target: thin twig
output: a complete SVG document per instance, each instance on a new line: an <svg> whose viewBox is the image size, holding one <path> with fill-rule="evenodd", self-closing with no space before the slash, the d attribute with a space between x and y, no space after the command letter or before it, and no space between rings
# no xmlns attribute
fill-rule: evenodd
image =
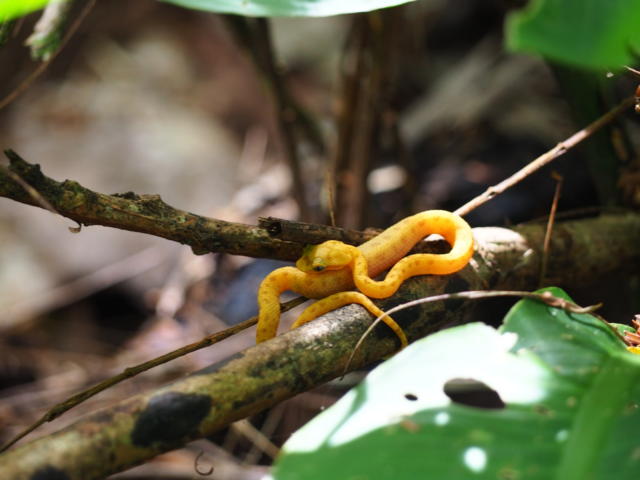
<svg viewBox="0 0 640 480"><path fill-rule="evenodd" d="M56 215L60 215L60 213L34 188L19 175L5 166L0 164L0 170L10 177L14 181L20 185L29 195L36 203L44 209Z"/></svg>
<svg viewBox="0 0 640 480"><path fill-rule="evenodd" d="M59 50L61 41L64 37L63 32L68 22L68 17L77 0L50 0L46 6L41 17L34 27L33 33L26 39L25 45L31 47L31 55L32 59L46 61L50 59L52 54Z"/></svg>
<svg viewBox="0 0 640 480"><path fill-rule="evenodd" d="M350 206L346 194L354 180L349 172L352 159L352 151L354 140L356 136L356 116L361 100L361 84L365 78L366 71L364 57L369 31L364 15L355 15L352 20L345 44L342 50L343 54L340 71L340 95L337 104L336 123L337 137L330 161L330 170L334 176L335 189L334 193L335 209L338 214L337 223L352 227L346 219L348 210Z"/></svg>
<svg viewBox="0 0 640 480"><path fill-rule="evenodd" d="M561 220L565 221L593 217L604 214L608 214L610 215L617 214L624 215L633 213L633 210L629 208L617 206L596 206L572 209L561 212L557 212L555 216L555 220ZM534 218L518 224L519 225L530 225L543 223L547 223L550 215L545 215Z"/></svg>
<svg viewBox="0 0 640 480"><path fill-rule="evenodd" d="M285 409L281 403L269 410L263 423L259 431L263 438L271 439L279 426L281 425L285 410ZM263 453L267 453L262 446L249 437L253 444L251 448L244 456L243 463L249 465L256 465ZM274 450L270 450L276 454L271 458L276 458L279 452L277 446Z"/></svg>
<svg viewBox="0 0 640 480"><path fill-rule="evenodd" d="M246 418L233 423L231 427L244 436L261 454L264 453L272 459L275 459L279 453L279 448L270 440L268 436L251 424ZM247 462L245 458L245 463L249 464L253 462Z"/></svg>
<svg viewBox="0 0 640 480"><path fill-rule="evenodd" d="M640 113L640 85L638 85L635 92L634 99L635 106L634 109L636 113ZM636 80L640 77L640 71L628 66L625 66L625 68L628 72L632 74Z"/></svg>
<svg viewBox="0 0 640 480"><path fill-rule="evenodd" d="M543 247L540 276L539 286L542 287L546 276L549 254L551 237L556 216L557 207L563 183L563 177L555 171L552 173L552 177L557 181L556 186L546 229Z"/></svg>
<svg viewBox="0 0 640 480"><path fill-rule="evenodd" d="M20 95L46 70L49 65L58 55L63 49L71 38L76 32L81 24L94 6L96 0L89 0L83 9L75 20L71 25L66 35L60 43L60 48L52 54L48 60L42 63L24 80L10 93L0 101L0 110L1 110L8 105Z"/></svg>
<svg viewBox="0 0 640 480"><path fill-rule="evenodd" d="M330 164L326 172L325 186L327 194L327 209L329 214L330 226L333 227L337 226L336 222L335 207L335 191L336 179L335 172L332 165Z"/></svg>
<svg viewBox="0 0 640 480"><path fill-rule="evenodd" d="M364 226L368 193L366 182L367 177L372 168L378 139L376 134L379 129L379 108L381 100L383 70L389 66L377 58L376 37L380 35L379 29L375 30L374 25L379 25L380 12L371 12L364 15L363 30L363 41L358 46L358 74L356 78L357 85L355 110L352 119L355 126L351 136L347 139L349 151L345 168L341 176L345 183L342 193L342 203L339 207L339 224L352 228L360 228Z"/></svg>
<svg viewBox="0 0 640 480"><path fill-rule="evenodd" d="M591 136L598 130L606 125L630 107L635 104L635 97L629 97L624 100L617 106L597 119L586 127L571 136L531 162L514 174L496 185L490 187L483 193L465 204L453 213L463 216L520 182L539 169L548 164Z"/></svg>
<svg viewBox="0 0 640 480"><path fill-rule="evenodd" d="M54 214L64 216L51 205L51 203L44 198L37 190L16 173L3 165L0 165L0 170L21 186L36 203L43 208ZM79 223L73 227L67 227L73 233L79 233L82 227L83 226Z"/></svg>
<svg viewBox="0 0 640 480"><path fill-rule="evenodd" d="M8 449L18 441L41 425L57 418L67 411L103 391L125 380L133 377L145 371L206 347L213 345L256 324L258 317L254 316L240 323L221 331L207 336L198 341L182 347L140 364L126 368L119 374L109 378L74 395L49 409L40 419L28 427L0 448L0 453ZM308 299L302 297L298 297L281 305L281 312L285 312L301 304Z"/></svg>
<svg viewBox="0 0 640 480"><path fill-rule="evenodd" d="M362 335L356 344L346 364L344 372L346 373L356 353L366 338L381 321L385 318L396 312L422 304L431 303L448 300L457 300L461 299L470 300L475 300L499 297L510 297L527 298L539 301L553 307L560 308L569 312L582 314L587 313L591 313L602 306L598 304L586 307L581 307L573 303L553 295L549 292L545 292L541 294L524 291L491 291L475 290L430 296L403 303L392 308L377 317ZM623 341L622 337L614 330L618 337ZM607 324L601 317L598 317Z"/></svg>
<svg viewBox="0 0 640 480"><path fill-rule="evenodd" d="M286 88L284 77L277 65L273 44L269 19L259 17L255 22L255 30L257 37L257 42L254 46L262 56L262 64L274 97L278 123L281 137L283 141L288 162L293 178L293 191L300 209L300 215L303 220L310 220L310 214L305 194L306 190L298 147L298 141L296 127L296 111L291 106L290 97Z"/></svg>
<svg viewBox="0 0 640 480"><path fill-rule="evenodd" d="M301 117L302 110L293 100L285 86L285 78L278 67L271 34L269 20L261 18L257 19L244 18L228 15L223 17L237 39L250 56L258 71L262 73L267 87L273 99L276 112L276 119L280 135L285 152L285 156L292 178L292 194L299 207L301 219L310 220L310 214L305 193L306 189L298 147L297 127Z"/></svg>

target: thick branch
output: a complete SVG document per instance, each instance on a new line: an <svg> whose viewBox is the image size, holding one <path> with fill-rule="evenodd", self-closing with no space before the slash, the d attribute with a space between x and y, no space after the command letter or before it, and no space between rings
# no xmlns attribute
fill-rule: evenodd
<svg viewBox="0 0 640 480"><path fill-rule="evenodd" d="M321 318L301 328L244 351L222 363L210 367L160 390L134 397L110 408L87 416L65 429L0 455L0 478L25 479L40 478L97 479L144 461L160 453L180 446L192 439L206 436L236 420L255 413L294 395L341 375L353 347L373 319L359 306L348 306ZM474 230L477 240L477 251L470 265L458 275L442 277L419 277L405 283L399 293L385 303L385 308L402 301L440 293L471 289L513 289L530 290L536 288L541 265L544 225L528 225L517 229L481 228ZM638 268L640 261L640 215L607 215L598 218L560 223L556 226L548 266L548 274L554 283L570 287L591 283L603 274ZM409 339L414 340L449 322L462 320L471 303L459 300L430 305L397 313L393 317L405 328ZM356 368L387 357L398 348L397 339L382 324L367 338L350 366Z"/></svg>
<svg viewBox="0 0 640 480"><path fill-rule="evenodd" d="M357 245L376 235L376 230L363 232L313 224L273 219L262 219L258 227L214 219L177 209L163 202L159 195L139 195L132 192L110 195L95 192L70 179L60 183L44 175L39 166L28 163L10 149L6 153L11 161L9 171L0 168L0 196L31 205L52 210L83 225L100 225L153 235L189 245L196 254L214 252L227 253L260 258L270 258L284 260L295 260L300 257L304 244L317 243L331 239ZM428 242L415 251L441 252L443 248L441 242Z"/></svg>
<svg viewBox="0 0 640 480"><path fill-rule="evenodd" d="M12 151L7 149L6 154L10 160L10 171L18 175L44 198L58 213L83 225L100 225L153 235L189 245L196 254L222 252L256 257L294 260L301 255L302 245L275 239L263 228L213 219L177 209L163 202L159 195L139 195L132 192L110 195L95 192L71 180L58 182L44 175L38 165L29 164ZM42 208L41 203L10 176L4 168L0 173L0 196Z"/></svg>

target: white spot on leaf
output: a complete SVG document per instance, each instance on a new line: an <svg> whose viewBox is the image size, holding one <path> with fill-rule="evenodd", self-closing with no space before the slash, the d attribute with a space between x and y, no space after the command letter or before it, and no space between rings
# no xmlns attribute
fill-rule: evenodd
<svg viewBox="0 0 640 480"><path fill-rule="evenodd" d="M450 419L450 415L446 412L440 412L435 415L434 419L434 423L438 426L442 426L446 425L449 421Z"/></svg>
<svg viewBox="0 0 640 480"><path fill-rule="evenodd" d="M485 450L477 446L473 446L466 449L463 455L463 459L466 466L472 471L476 473L480 473L486 468L487 460L487 455Z"/></svg>

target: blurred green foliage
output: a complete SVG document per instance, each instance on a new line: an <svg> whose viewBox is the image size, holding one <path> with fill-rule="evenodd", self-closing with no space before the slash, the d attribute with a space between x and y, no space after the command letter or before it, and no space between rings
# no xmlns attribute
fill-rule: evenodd
<svg viewBox="0 0 640 480"><path fill-rule="evenodd" d="M618 70L627 64L633 63L640 46L640 5L637 0L532 0L525 9L511 14L506 22L506 44L511 50L538 54L555 61L574 66L598 70Z"/></svg>
<svg viewBox="0 0 640 480"><path fill-rule="evenodd" d="M48 0L0 0L0 22L3 22L11 20L27 14L41 8L48 3Z"/></svg>

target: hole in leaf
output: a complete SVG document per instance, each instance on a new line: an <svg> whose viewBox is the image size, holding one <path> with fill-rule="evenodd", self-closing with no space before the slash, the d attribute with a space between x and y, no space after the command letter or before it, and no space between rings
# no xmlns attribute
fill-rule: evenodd
<svg viewBox="0 0 640 480"><path fill-rule="evenodd" d="M494 409L500 409L505 408L505 404L502 400L497 392L482 382L468 378L455 378L446 382L444 386L444 393L455 403L477 408Z"/></svg>
<svg viewBox="0 0 640 480"><path fill-rule="evenodd" d="M418 398L417 395L410 393L406 393L405 396L406 399L411 401L415 401L419 399Z"/></svg>

